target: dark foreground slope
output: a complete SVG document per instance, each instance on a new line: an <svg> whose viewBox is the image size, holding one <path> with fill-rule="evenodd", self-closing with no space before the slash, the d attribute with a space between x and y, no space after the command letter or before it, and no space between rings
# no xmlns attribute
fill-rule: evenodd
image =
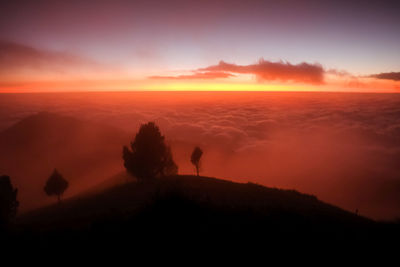
<svg viewBox="0 0 400 267"><path fill-rule="evenodd" d="M36 247L48 246L65 247L83 247L87 249L124 246L153 246L178 241L182 244L196 244L246 246L251 244L288 245L311 243L318 245L322 242L350 244L375 242L399 237L397 226L378 223L328 204L323 203L313 196L302 194L295 191L270 188L250 183L242 184L212 178L189 176L176 176L145 183L129 182L104 191L73 198L65 201L61 204L51 206L20 216L8 235L12 244L32 244Z"/></svg>

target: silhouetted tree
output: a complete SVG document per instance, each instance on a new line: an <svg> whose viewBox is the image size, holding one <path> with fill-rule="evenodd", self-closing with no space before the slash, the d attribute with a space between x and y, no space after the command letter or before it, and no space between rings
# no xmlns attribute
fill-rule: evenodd
<svg viewBox="0 0 400 267"><path fill-rule="evenodd" d="M203 152L198 146L196 146L193 151L191 157L191 163L195 166L196 170L197 176L199 176L200 162Z"/></svg>
<svg viewBox="0 0 400 267"><path fill-rule="evenodd" d="M56 170L58 169L54 169L53 173L51 175L48 179L44 188L44 190L48 196L56 195L59 203L60 203L62 194L63 194L68 187L69 185L68 181L64 179L64 177Z"/></svg>
<svg viewBox="0 0 400 267"><path fill-rule="evenodd" d="M178 172L178 167L174 161L173 160L171 149L168 145L167 148L165 156L165 164L163 169L162 167L161 174L163 176L167 176L176 175Z"/></svg>
<svg viewBox="0 0 400 267"><path fill-rule="evenodd" d="M165 143L165 139L162 135L157 125L153 121L146 124L142 124L138 132L135 137L134 141L130 145L130 149L126 146L123 147L123 153L124 165L128 172L135 176L140 180L152 179L157 177L177 174L178 170L178 167L173 160L171 150Z"/></svg>
<svg viewBox="0 0 400 267"><path fill-rule="evenodd" d="M5 176L0 176L0 226L8 223L10 219L14 218L17 212L17 209L19 205L19 201L18 203L17 198L18 189L14 189L11 183L10 178L9 176L3 175Z"/></svg>

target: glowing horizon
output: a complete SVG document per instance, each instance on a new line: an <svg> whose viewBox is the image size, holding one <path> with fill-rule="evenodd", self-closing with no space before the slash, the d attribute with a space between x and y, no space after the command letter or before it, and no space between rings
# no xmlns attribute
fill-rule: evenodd
<svg viewBox="0 0 400 267"><path fill-rule="evenodd" d="M149 90L172 91L190 90L203 91L310 91L371 92L400 92L400 55L398 51L400 18L398 17L399 3L388 1L384 3L371 1L362 5L340 1L335 3L306 1L301 3L289 0L278 3L254 0L249 3L238 1L203 1L199 3L177 0L159 3L151 1L97 1L73 2L41 0L33 2L23 0L5 4L2 8L0 22L0 92L101 91Z"/></svg>

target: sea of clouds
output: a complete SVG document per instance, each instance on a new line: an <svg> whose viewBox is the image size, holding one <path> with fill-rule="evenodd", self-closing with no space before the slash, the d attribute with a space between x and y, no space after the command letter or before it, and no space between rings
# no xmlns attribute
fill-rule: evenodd
<svg viewBox="0 0 400 267"><path fill-rule="evenodd" d="M377 219L391 219L400 217L400 94L314 93L210 92L122 92L118 93L64 93L42 94L9 94L0 96L0 131L27 116L43 110L76 117L84 120L93 121L116 126L134 135L141 123L155 120L171 146L181 173L194 173L189 158L194 145L200 145L204 151L201 174L243 182L249 181L271 186L294 189L316 195L322 200Z"/></svg>

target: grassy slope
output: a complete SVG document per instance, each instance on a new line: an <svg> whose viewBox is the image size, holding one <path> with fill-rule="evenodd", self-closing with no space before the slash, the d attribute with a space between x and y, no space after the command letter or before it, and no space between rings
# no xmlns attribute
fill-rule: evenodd
<svg viewBox="0 0 400 267"><path fill-rule="evenodd" d="M99 246L119 246L127 242L133 246L145 244L151 246L157 241L166 244L172 240L178 240L184 244L201 244L210 243L226 246L264 243L285 246L289 243L291 246L309 243L316 244L339 242L341 244L368 244L373 242L399 238L398 225L385 225L343 210L337 207L319 201L316 197L291 190L282 190L249 183L243 184L213 178L190 176L186 175L170 177L146 183L136 183L125 174L121 174L116 177L118 185L108 189L103 188L66 200L60 205L53 205L21 215L15 225L13 239L16 243L37 244L44 246L55 244L67 247L76 246L95 248Z"/></svg>
<svg viewBox="0 0 400 267"><path fill-rule="evenodd" d="M120 184L108 189L94 191L66 200L60 205L55 204L26 214L19 218L19 224L42 225L55 227L65 225L77 224L82 225L89 224L98 219L111 215L115 217L135 214L156 204L166 202L177 196L181 199L202 207L232 213L250 213L258 217L276 215L285 215L295 216L309 223L349 224L374 224L371 220L356 215L320 201L314 196L303 194L293 190L284 190L266 187L250 183L245 184L212 178L191 176L187 175L181 176L169 177L146 183L137 183L133 181L129 181L129 177L124 178L124 174L117 176Z"/></svg>

